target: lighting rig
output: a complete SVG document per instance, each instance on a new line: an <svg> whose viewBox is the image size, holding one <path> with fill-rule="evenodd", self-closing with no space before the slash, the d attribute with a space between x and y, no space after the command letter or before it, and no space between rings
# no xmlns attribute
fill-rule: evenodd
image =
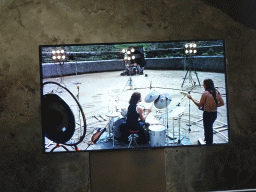
<svg viewBox="0 0 256 192"><path fill-rule="evenodd" d="M185 55L184 60L184 70L186 70L186 63L188 63L188 58L192 59L193 57L197 52L197 44L195 43L186 43L184 46L184 51ZM189 79L192 84L192 86L194 86L196 82L193 79L191 75L191 70L192 66L189 66L188 68L185 76L181 87L183 88L184 83L187 78L189 78ZM194 71L195 73L199 84L201 87L200 82L194 65L193 63ZM192 65L192 61L190 64Z"/></svg>
<svg viewBox="0 0 256 192"><path fill-rule="evenodd" d="M51 57L50 55L51 59L55 62L53 63L57 62L61 65L64 65L64 62L67 61L67 55L64 49L56 49L51 51ZM63 72L62 69L60 73L61 79L60 83L63 83L64 85L63 78Z"/></svg>
<svg viewBox="0 0 256 192"><path fill-rule="evenodd" d="M128 81L127 82L125 88L128 84L129 85L131 90L133 89L133 84L131 76L133 72L133 67L131 66L134 62L135 60L135 56L134 54L135 50L134 48L131 48L127 49L122 49L122 53L124 54L124 59L125 67L129 68L128 69L128 74L130 77ZM136 72L137 74L137 71Z"/></svg>
<svg viewBox="0 0 256 192"><path fill-rule="evenodd" d="M52 50L51 53L51 57L54 62L59 62L60 64L64 64L64 61L65 63L67 57L66 54L65 50L63 49L59 49L55 50Z"/></svg>
<svg viewBox="0 0 256 192"><path fill-rule="evenodd" d="M125 65L126 63L131 64L131 62L135 60L135 54L134 56L135 49L133 48L129 48L131 49L123 49L122 52L124 55L124 57Z"/></svg>

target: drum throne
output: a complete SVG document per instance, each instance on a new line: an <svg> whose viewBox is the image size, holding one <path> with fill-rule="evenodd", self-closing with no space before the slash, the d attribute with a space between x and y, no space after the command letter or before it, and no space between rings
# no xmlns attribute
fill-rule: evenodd
<svg viewBox="0 0 256 192"><path fill-rule="evenodd" d="M129 130L131 134L130 135L128 138L129 144L128 148L130 148L132 143L134 142L138 148L138 146L137 141L136 141L138 137L139 137L137 133L140 131L136 130L138 131L133 131Z"/></svg>

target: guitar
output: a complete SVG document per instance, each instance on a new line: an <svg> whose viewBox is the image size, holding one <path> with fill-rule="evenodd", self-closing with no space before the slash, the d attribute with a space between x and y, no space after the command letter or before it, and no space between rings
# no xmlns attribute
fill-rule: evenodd
<svg viewBox="0 0 256 192"><path fill-rule="evenodd" d="M90 145L94 144L98 141L100 137L103 133L104 132L106 131L106 128L102 129L103 128L99 128L95 134L92 135L94 136L92 136Z"/></svg>

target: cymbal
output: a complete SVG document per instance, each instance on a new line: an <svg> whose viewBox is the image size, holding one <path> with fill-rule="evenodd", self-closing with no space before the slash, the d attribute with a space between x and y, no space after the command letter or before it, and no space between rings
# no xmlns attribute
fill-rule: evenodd
<svg viewBox="0 0 256 192"><path fill-rule="evenodd" d="M154 125L159 124L160 124L160 121L156 119L152 113L149 113L145 121L146 122L150 124L156 124Z"/></svg>
<svg viewBox="0 0 256 192"><path fill-rule="evenodd" d="M165 93L161 95L154 101L154 103L156 108L161 109L165 108L170 104L172 100L170 94L166 93Z"/></svg>
<svg viewBox="0 0 256 192"><path fill-rule="evenodd" d="M155 92L152 92L150 93L146 96L144 100L145 100L146 103L149 103L154 101L159 97L159 93Z"/></svg>
<svg viewBox="0 0 256 192"><path fill-rule="evenodd" d="M170 111L169 109L168 116L167 115L166 113L161 116L163 119L167 119L167 117L169 118L173 117L177 117L181 115L185 110L185 107L176 107L172 108Z"/></svg>
<svg viewBox="0 0 256 192"><path fill-rule="evenodd" d="M120 116L120 112L109 112L111 113L107 113L106 116L111 117L116 117Z"/></svg>
<svg viewBox="0 0 256 192"><path fill-rule="evenodd" d="M187 96L189 94L187 92L181 91L180 92L183 96Z"/></svg>

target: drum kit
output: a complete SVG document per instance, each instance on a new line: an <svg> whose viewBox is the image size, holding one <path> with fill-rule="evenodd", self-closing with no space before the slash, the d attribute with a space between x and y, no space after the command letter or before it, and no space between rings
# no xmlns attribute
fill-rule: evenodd
<svg viewBox="0 0 256 192"><path fill-rule="evenodd" d="M179 119L183 114L186 108L178 106L169 110L168 111L168 107L171 103L172 99L170 94L166 93L161 94L155 91L153 91L146 95L144 101L147 103L152 103L151 109L153 105L160 110L167 110L160 117L151 113L150 112L145 121L150 125L147 129L149 136L149 145L152 147L158 147L165 146L167 142L167 139L172 139L174 144L174 123L173 126L173 138L170 137L168 133L168 119L173 119L173 121ZM110 112L105 115L109 117L108 127L109 131L109 139L113 139L113 149L114 147L114 139L121 140L120 126L124 123L126 123L127 113L127 108L122 107L120 110L115 110L114 112ZM167 121L160 124L160 119ZM179 127L179 139L180 137L180 125ZM177 142L180 143L180 138ZM112 135L110 135L110 132L112 132Z"/></svg>

